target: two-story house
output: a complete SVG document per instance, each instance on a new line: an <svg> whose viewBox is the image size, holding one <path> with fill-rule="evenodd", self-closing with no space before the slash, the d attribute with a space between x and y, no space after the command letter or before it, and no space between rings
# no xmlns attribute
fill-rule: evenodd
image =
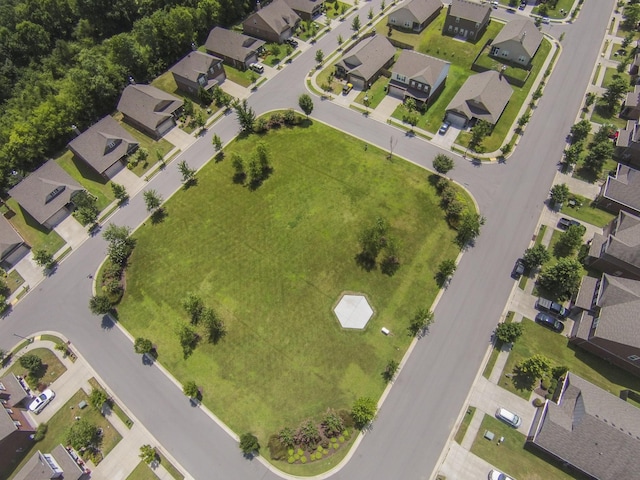
<svg viewBox="0 0 640 480"><path fill-rule="evenodd" d="M452 0L448 8L443 28L443 34L453 36L460 37L468 41L475 42L481 38L485 31L490 21L490 17L491 7L489 2L481 3L469 0Z"/></svg>
<svg viewBox="0 0 640 480"><path fill-rule="evenodd" d="M431 100L441 92L445 85L450 66L448 62L411 50L403 49L392 68L388 91L389 95L404 99L413 98L418 106L428 106Z"/></svg>
<svg viewBox="0 0 640 480"><path fill-rule="evenodd" d="M536 53L543 39L543 35L529 18L517 18L508 22L496 36L491 45L490 55L502 61L508 61L524 66L528 66Z"/></svg>
<svg viewBox="0 0 640 480"><path fill-rule="evenodd" d="M215 86L220 84L224 81L226 77L222 59L209 54L198 51L193 51L184 57L170 69L179 90L191 95L197 95L199 89L209 90Z"/></svg>
<svg viewBox="0 0 640 480"><path fill-rule="evenodd" d="M363 39L344 55L335 65L336 70L335 77L342 78L351 83L357 88L364 89L373 83L381 74L383 69L390 67L393 62L395 53L395 48L384 36L379 35L375 35Z"/></svg>
<svg viewBox="0 0 640 480"><path fill-rule="evenodd" d="M221 27L215 27L210 32L205 43L205 50L210 54L223 59L224 63L241 70L246 70L250 64L258 62L259 53L264 49L265 41L234 31L225 29Z"/></svg>
<svg viewBox="0 0 640 480"><path fill-rule="evenodd" d="M301 18L284 0L275 0L263 7L259 7L257 11L247 17L243 23L243 33L260 38L268 42L281 43L293 35Z"/></svg>
<svg viewBox="0 0 640 480"><path fill-rule="evenodd" d="M390 12L388 16L388 25L401 30L407 30L415 32L420 32L434 20L438 17L443 7L441 0L412 0L402 4Z"/></svg>

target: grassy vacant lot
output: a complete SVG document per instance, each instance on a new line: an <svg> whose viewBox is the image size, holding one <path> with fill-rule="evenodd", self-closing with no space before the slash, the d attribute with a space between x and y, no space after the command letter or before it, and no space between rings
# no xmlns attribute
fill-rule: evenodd
<svg viewBox="0 0 640 480"><path fill-rule="evenodd" d="M20 234L26 242L33 250L44 249L51 253L54 253L64 246L65 242L54 230L48 230L38 223L33 217L20 207L13 198L6 199L6 205L16 214L8 219L13 226Z"/></svg>
<svg viewBox="0 0 640 480"><path fill-rule="evenodd" d="M485 460L508 475L519 480L540 480L549 479L560 480L579 479L583 478L563 471L555 466L549 458L543 458L533 451L525 447L525 436L506 424L485 414L483 420L471 449L472 453ZM495 436L493 441L485 439L483 435L486 430L493 432ZM503 443L497 446L497 441L500 437L504 437Z"/></svg>
<svg viewBox="0 0 640 480"><path fill-rule="evenodd" d="M149 337L158 348L159 359L180 381L194 380L203 388L203 402L236 432L253 431L265 447L268 435L332 408L349 408L358 396L378 397L384 388L381 373L390 359L400 359L410 341L407 324L416 308L430 305L437 291L433 273L444 258L455 258L458 250L452 242L455 233L446 225L427 172L402 160L386 160L386 153L371 146L365 151L361 141L318 123L237 139L230 145L223 163L210 163L198 175L198 186L178 192L166 205L167 217L163 223L143 226L136 234L138 242L127 275L127 290L118 311L123 325L135 336ZM229 333L217 346L203 342L188 359L184 359L175 331L178 324L188 321L181 303L187 292L197 292L225 320ZM387 218L400 245L401 269L391 278L377 270L367 271L356 265L355 256L359 253L358 234L380 216ZM248 160L258 140L266 141L275 171L255 192L234 182L230 156L234 151ZM364 331L348 331L341 329L332 309L344 291L367 293L376 314ZM387 338L379 333L383 325L395 333Z"/></svg>
<svg viewBox="0 0 640 480"><path fill-rule="evenodd" d="M36 355L41 359L43 364L41 371L37 373L35 380L43 383L50 384L62 375L67 369L58 358L54 352L46 348L37 348L25 353ZM12 366L8 369L7 373L12 373L26 378L28 374L27 370L22 367L19 362L19 358L16 357ZM38 386L31 383L30 387L34 389Z"/></svg>
<svg viewBox="0 0 640 480"><path fill-rule="evenodd" d="M616 396L624 389L630 389L640 393L640 379L628 374L619 368L606 362L602 359L569 344L566 337L536 324L532 321L525 318L522 322L524 332L521 338L515 343L502 373L512 373L519 362L536 354L541 354L552 360L554 366L564 365L568 367L570 371L602 388ZM500 386L526 399L530 398L531 390L518 383L518 377L508 378L502 374Z"/></svg>
<svg viewBox="0 0 640 480"><path fill-rule="evenodd" d="M571 197L576 199L577 203L574 207L568 205L567 201L563 206L561 212L582 221L599 227L603 227L609 223L616 215L598 207L589 199L576 194L571 194Z"/></svg>
<svg viewBox="0 0 640 480"><path fill-rule="evenodd" d="M88 396L80 389L65 405L60 408L47 424L48 428L47 432L43 440L33 444L32 448L25 452L20 462L13 471L17 472L37 450L48 453L59 444L65 444L66 432L68 428L74 421L75 416L79 416L96 425L103 430L102 442L100 446L103 456L106 456L115 446L120 441L122 437L98 411L89 406L81 410L78 407L78 403L84 400L88 403Z"/></svg>
<svg viewBox="0 0 640 480"><path fill-rule="evenodd" d="M141 461L129 476L128 476L126 480L157 480L158 478L148 465Z"/></svg>
<svg viewBox="0 0 640 480"><path fill-rule="evenodd" d="M73 155L72 150L68 150L55 161L73 178L92 195L96 198L96 205L100 211L107 207L115 198L111 189L110 182L90 167L83 161Z"/></svg>

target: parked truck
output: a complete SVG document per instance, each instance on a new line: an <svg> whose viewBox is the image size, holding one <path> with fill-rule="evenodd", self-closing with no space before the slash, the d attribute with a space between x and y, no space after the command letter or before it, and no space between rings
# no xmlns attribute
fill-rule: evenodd
<svg viewBox="0 0 640 480"><path fill-rule="evenodd" d="M537 301L536 306L539 310L551 313L560 319L565 319L569 315L569 311L565 307L558 303L541 297Z"/></svg>

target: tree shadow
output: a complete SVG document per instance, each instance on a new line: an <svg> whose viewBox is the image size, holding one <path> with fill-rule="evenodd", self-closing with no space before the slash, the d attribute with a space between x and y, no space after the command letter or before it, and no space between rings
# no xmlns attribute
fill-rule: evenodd
<svg viewBox="0 0 640 480"><path fill-rule="evenodd" d="M516 367L513 375L511 378L514 387L518 390L532 391L536 382L537 378L531 376L523 373Z"/></svg>
<svg viewBox="0 0 640 480"><path fill-rule="evenodd" d="M161 207L155 210L150 217L152 224L158 224L163 222L168 215L165 209Z"/></svg>
<svg viewBox="0 0 640 480"><path fill-rule="evenodd" d="M195 177L193 177L184 182L183 187L184 190L188 190L189 188L194 187L198 185L198 179Z"/></svg>
<svg viewBox="0 0 640 480"><path fill-rule="evenodd" d="M233 176L233 183L241 185L245 183L247 176L245 172L236 172Z"/></svg>
<svg viewBox="0 0 640 480"><path fill-rule="evenodd" d="M111 315L107 314L104 314L101 320L101 328L106 331L108 331L112 329L115 325L115 321Z"/></svg>
<svg viewBox="0 0 640 480"><path fill-rule="evenodd" d="M364 270L368 272L373 271L376 267L376 260L369 255L364 252L359 252L354 258L357 265Z"/></svg>

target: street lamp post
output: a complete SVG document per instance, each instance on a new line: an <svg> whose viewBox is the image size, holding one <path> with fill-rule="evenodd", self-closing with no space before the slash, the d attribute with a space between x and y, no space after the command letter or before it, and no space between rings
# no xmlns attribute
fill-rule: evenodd
<svg viewBox="0 0 640 480"><path fill-rule="evenodd" d="M34 342L33 341L33 338L27 337L25 337L16 333L13 333L13 335L24 340L26 340L30 343Z"/></svg>

